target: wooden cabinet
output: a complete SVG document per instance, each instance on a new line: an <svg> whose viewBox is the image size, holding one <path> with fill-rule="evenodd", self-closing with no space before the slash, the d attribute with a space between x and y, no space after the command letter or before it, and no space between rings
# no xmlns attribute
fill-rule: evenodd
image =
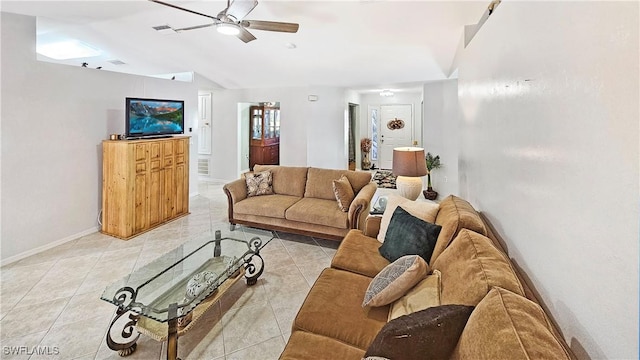
<svg viewBox="0 0 640 360"><path fill-rule="evenodd" d="M187 214L189 210L189 137L179 137L175 138L127 141L103 141L102 217L102 232L120 238L127 239L154 228L166 222Z"/></svg>
<svg viewBox="0 0 640 360"><path fill-rule="evenodd" d="M264 106L250 106L250 140L249 163L251 171L255 164L268 165L275 165L279 164L280 117L280 112L279 108Z"/></svg>

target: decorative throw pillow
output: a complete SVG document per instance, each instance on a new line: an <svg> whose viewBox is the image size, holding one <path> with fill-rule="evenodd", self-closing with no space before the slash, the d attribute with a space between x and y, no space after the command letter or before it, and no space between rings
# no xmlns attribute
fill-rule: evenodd
<svg viewBox="0 0 640 360"><path fill-rule="evenodd" d="M440 298L441 274L438 270L433 270L432 274L428 276L405 294L393 303L389 312L388 321L390 321L401 316L406 315L432 307L440 306L441 304Z"/></svg>
<svg viewBox="0 0 640 360"><path fill-rule="evenodd" d="M390 262L392 262L405 255L420 255L427 263L429 262L439 234L442 226L429 223L410 214L401 207L397 207L391 219L384 242L379 249L379 253Z"/></svg>
<svg viewBox="0 0 640 360"><path fill-rule="evenodd" d="M448 359L456 346L469 317L473 310L473 306L455 305L442 305L444 306L433 307L394 319L388 322L380 331L367 350L365 356L380 356L392 359L412 360L417 359Z"/></svg>
<svg viewBox="0 0 640 360"><path fill-rule="evenodd" d="M355 197L353 189L348 179L345 175L342 175L340 179L332 181L332 186L334 194L338 203L339 208L344 212L347 212L351 203Z"/></svg>
<svg viewBox="0 0 640 360"><path fill-rule="evenodd" d="M272 181L272 175L271 171L262 171L264 172L252 173L245 173L245 179L247 187L247 196L250 197L252 196L267 195L273 194Z"/></svg>
<svg viewBox="0 0 640 360"><path fill-rule="evenodd" d="M425 277L429 271L429 266L420 256L414 255L410 255L402 257L388 265L379 272L371 282L367 289L362 306L384 306L398 299Z"/></svg>
<svg viewBox="0 0 640 360"><path fill-rule="evenodd" d="M380 225L380 229L377 238L380 242L384 242L387 230L392 216L396 208L400 206L412 215L430 223L435 223L436 217L439 210L439 204L430 202L420 201L412 201L403 197L395 195L388 196L386 207L383 214Z"/></svg>

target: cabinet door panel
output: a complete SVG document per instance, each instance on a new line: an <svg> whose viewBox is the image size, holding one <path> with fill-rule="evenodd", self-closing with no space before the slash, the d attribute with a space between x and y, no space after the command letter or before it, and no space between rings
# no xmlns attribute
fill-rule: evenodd
<svg viewBox="0 0 640 360"><path fill-rule="evenodd" d="M175 216L176 212L175 205L176 198L175 193L174 168L170 167L167 167L162 170L163 174L163 188L162 192L164 200L162 205L163 221Z"/></svg>
<svg viewBox="0 0 640 360"><path fill-rule="evenodd" d="M134 194L135 201L134 208L134 225L133 223L134 232L138 232L143 230L147 228L147 209L148 205L147 200L147 173L137 173L135 179L135 185Z"/></svg>
<svg viewBox="0 0 640 360"><path fill-rule="evenodd" d="M150 226L154 226L160 223L162 220L161 212L162 208L162 198L161 194L162 184L162 171L158 169L150 172L149 181L149 210L148 217Z"/></svg>
<svg viewBox="0 0 640 360"><path fill-rule="evenodd" d="M183 214L187 212L186 205L187 203L184 195L185 193L185 187L188 186L185 182L185 175L184 177L185 169L185 164L176 165L176 175L175 179L176 183L176 192L175 196L176 212L175 210L176 215Z"/></svg>

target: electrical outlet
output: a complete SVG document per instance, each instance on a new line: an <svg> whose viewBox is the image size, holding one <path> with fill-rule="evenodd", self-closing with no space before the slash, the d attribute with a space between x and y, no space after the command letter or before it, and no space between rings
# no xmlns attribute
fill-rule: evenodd
<svg viewBox="0 0 640 360"><path fill-rule="evenodd" d="M448 181L448 179L445 175L444 180L444 182L447 183Z"/></svg>

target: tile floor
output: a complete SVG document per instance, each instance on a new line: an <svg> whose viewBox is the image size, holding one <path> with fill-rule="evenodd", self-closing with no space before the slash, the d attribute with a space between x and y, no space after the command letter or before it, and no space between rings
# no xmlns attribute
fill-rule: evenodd
<svg viewBox="0 0 640 360"><path fill-rule="evenodd" d="M114 306L99 299L106 286L197 234L226 222L227 202L220 183L200 183L199 188L200 195L191 199L189 215L126 242L97 232L0 268L1 289L0 294L0 359L121 359L116 353L107 347L104 339L115 310ZM278 233L278 237L268 244L262 252L265 263L265 271L255 286L247 287L244 281L239 281L207 315L210 325L198 327L179 339L179 357L183 359L277 359L289 337L292 322L310 287L324 268L328 266L338 246L337 242L283 233ZM163 344L142 336L138 341L137 351L126 359L166 359L166 348ZM36 354L33 350L48 351L50 354ZM9 353L17 349L19 353Z"/></svg>

